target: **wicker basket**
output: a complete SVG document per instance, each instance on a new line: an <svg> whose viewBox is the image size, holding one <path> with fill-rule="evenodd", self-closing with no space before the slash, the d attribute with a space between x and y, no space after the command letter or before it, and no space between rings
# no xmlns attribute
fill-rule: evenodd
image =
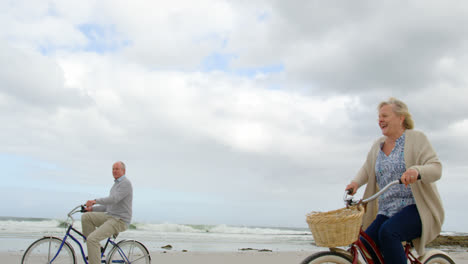
<svg viewBox="0 0 468 264"><path fill-rule="evenodd" d="M350 244L358 239L360 229L362 224L362 220L364 212L364 208L360 205L327 212L312 212L308 214L306 219L317 246L326 247L332 247L345 246Z"/></svg>

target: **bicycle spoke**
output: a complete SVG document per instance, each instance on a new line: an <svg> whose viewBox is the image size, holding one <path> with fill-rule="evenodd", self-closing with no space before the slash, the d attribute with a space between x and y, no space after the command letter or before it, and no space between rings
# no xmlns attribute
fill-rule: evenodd
<svg viewBox="0 0 468 264"><path fill-rule="evenodd" d="M133 259L132 262L135 262L140 260L146 257L145 255L142 256L136 259Z"/></svg>
<svg viewBox="0 0 468 264"><path fill-rule="evenodd" d="M128 255L128 257L127 255L129 262L132 258L133 251L134 247L134 244L132 243L129 250Z"/></svg>
<svg viewBox="0 0 468 264"><path fill-rule="evenodd" d="M150 257L149 253L144 246L140 243L136 241L128 240L130 241L123 241L119 242L109 255L109 263L141 263L150 264Z"/></svg>
<svg viewBox="0 0 468 264"><path fill-rule="evenodd" d="M51 244L52 240L49 240L49 241L48 245L49 243L48 249L48 259L47 257L49 263L51 259L51 248L52 248Z"/></svg>
<svg viewBox="0 0 468 264"><path fill-rule="evenodd" d="M60 238L52 237L44 237L32 243L25 252L22 259L21 263L26 264L49 263L53 260L53 263L62 264L73 264L75 259L74 253L72 248L66 243L61 244L63 242Z"/></svg>

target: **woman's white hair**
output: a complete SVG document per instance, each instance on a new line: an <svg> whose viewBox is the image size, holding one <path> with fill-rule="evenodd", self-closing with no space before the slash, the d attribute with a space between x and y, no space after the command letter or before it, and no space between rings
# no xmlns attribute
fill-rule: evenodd
<svg viewBox="0 0 468 264"><path fill-rule="evenodd" d="M391 97L386 101L384 101L379 104L378 109L379 111L383 106L388 105L392 105L392 109L397 115L406 117L405 118L403 124L403 126L407 129L413 129L414 127L414 122L406 104L400 100L397 99L393 97Z"/></svg>

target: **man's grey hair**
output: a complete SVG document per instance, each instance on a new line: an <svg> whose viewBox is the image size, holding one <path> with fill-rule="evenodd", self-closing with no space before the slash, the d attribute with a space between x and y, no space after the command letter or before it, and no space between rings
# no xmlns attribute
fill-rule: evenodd
<svg viewBox="0 0 468 264"><path fill-rule="evenodd" d="M123 170L126 170L126 166L124 162L120 161L118 161L121 165Z"/></svg>

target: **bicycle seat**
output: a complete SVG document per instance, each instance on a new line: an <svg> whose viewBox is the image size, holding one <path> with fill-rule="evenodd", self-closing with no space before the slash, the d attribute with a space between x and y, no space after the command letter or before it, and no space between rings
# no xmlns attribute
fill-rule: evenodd
<svg viewBox="0 0 468 264"><path fill-rule="evenodd" d="M118 232L112 235L113 240L114 239L116 239L119 234Z"/></svg>

